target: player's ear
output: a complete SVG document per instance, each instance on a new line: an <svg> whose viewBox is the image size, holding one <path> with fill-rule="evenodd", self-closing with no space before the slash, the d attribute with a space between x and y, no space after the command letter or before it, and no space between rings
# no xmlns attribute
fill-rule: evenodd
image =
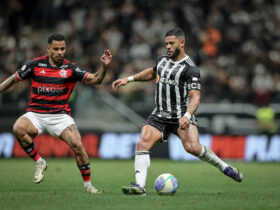
<svg viewBox="0 0 280 210"><path fill-rule="evenodd" d="M180 42L180 47L183 48L184 48L185 44L185 39L181 39Z"/></svg>
<svg viewBox="0 0 280 210"><path fill-rule="evenodd" d="M49 53L50 48L49 43L46 47L47 52Z"/></svg>

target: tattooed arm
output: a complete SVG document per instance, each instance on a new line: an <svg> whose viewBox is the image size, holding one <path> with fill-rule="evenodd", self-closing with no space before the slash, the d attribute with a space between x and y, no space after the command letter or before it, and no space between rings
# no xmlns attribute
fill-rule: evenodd
<svg viewBox="0 0 280 210"><path fill-rule="evenodd" d="M127 78L117 79L119 80L114 81L112 85L113 89L117 90L120 86L124 86L128 84L129 82L134 81L139 81L143 82L144 81L148 81L152 80L156 78L156 73L153 69L152 67L150 68L148 68L137 74L133 76L131 76Z"/></svg>
<svg viewBox="0 0 280 210"><path fill-rule="evenodd" d="M103 65L102 64L96 73L89 73L87 77L85 78L84 83L84 84L91 85L97 85L101 84L105 76L107 71L107 67Z"/></svg>
<svg viewBox="0 0 280 210"><path fill-rule="evenodd" d="M18 82L18 80L15 75L14 73L13 75L8 78L0 84L0 93L5 91L9 89L11 87L16 83Z"/></svg>
<svg viewBox="0 0 280 210"><path fill-rule="evenodd" d="M91 85L97 85L101 84L106 74L108 67L110 64L112 60L112 55L110 50L106 49L105 49L103 54L100 59L101 63L102 63L100 67L96 73L89 73L86 77L84 81L84 84Z"/></svg>

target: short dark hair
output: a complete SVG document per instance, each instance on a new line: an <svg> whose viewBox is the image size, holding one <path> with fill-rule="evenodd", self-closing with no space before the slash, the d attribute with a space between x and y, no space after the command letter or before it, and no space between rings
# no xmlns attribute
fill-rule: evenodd
<svg viewBox="0 0 280 210"><path fill-rule="evenodd" d="M59 33L53 33L49 35L48 38L48 44L49 44L53 43L51 42L55 40L56 41L66 41L65 38L65 36L63 34Z"/></svg>
<svg viewBox="0 0 280 210"><path fill-rule="evenodd" d="M170 36L172 36L181 37L185 39L185 35L184 31L180 28L175 28L173 29L172 29L166 32L165 37Z"/></svg>

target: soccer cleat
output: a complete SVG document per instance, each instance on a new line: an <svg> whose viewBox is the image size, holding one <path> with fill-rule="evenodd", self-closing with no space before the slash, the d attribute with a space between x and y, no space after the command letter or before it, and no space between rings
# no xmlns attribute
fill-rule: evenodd
<svg viewBox="0 0 280 210"><path fill-rule="evenodd" d="M101 192L101 191L97 189L93 186L90 184L91 185L87 185L84 187L85 191L85 192L95 194L100 194Z"/></svg>
<svg viewBox="0 0 280 210"><path fill-rule="evenodd" d="M240 182L242 181L243 175L240 170L239 170L235 168L230 165L227 167L226 167L224 171L223 171L225 175L229 176L230 177L235 180L235 181Z"/></svg>
<svg viewBox="0 0 280 210"><path fill-rule="evenodd" d="M133 183L130 184L133 186L122 186L121 189L124 194L131 195L138 195L145 196L146 194L145 189L141 187L137 184Z"/></svg>
<svg viewBox="0 0 280 210"><path fill-rule="evenodd" d="M38 163L36 163L36 167L35 174L33 180L34 183L38 184L43 180L44 176L43 174L44 172L47 168L47 164L45 160L43 158L42 161Z"/></svg>

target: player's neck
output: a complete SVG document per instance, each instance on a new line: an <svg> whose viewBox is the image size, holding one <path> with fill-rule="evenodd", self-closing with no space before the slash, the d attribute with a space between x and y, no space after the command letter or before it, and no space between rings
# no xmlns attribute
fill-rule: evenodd
<svg viewBox="0 0 280 210"><path fill-rule="evenodd" d="M181 52L177 57L172 59L175 63L176 62L182 60L184 57L185 59L186 53L185 52Z"/></svg>
<svg viewBox="0 0 280 210"><path fill-rule="evenodd" d="M48 59L49 57L48 61L51 66L55 67L60 65L60 63L55 63L49 56Z"/></svg>
<svg viewBox="0 0 280 210"><path fill-rule="evenodd" d="M54 67L57 66L50 58L49 63L52 64L50 65Z"/></svg>

